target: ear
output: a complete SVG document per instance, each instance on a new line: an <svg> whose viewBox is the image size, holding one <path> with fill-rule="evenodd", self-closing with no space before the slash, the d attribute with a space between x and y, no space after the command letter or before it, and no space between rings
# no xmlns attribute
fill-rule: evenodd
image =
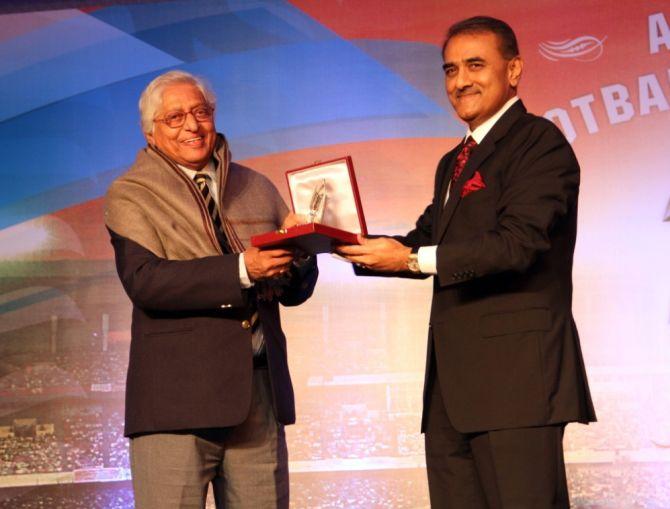
<svg viewBox="0 0 670 509"><path fill-rule="evenodd" d="M523 67L523 61L520 56L516 56L508 62L508 77L509 83L512 88L516 88L520 81L522 73Z"/></svg>
<svg viewBox="0 0 670 509"><path fill-rule="evenodd" d="M154 137L152 133L143 133L145 134L145 138L147 141L149 145L155 145L155 141Z"/></svg>

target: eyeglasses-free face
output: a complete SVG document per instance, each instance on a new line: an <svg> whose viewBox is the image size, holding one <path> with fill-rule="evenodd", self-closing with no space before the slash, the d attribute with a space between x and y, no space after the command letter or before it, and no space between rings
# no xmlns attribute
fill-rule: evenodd
<svg viewBox="0 0 670 509"><path fill-rule="evenodd" d="M178 164L194 170L198 170L204 167L211 158L216 143L216 131L213 118L213 110L207 103L205 98L197 87L189 83L177 83L164 89L162 96L162 104L154 123L153 133L146 134L148 142L156 147Z"/></svg>
<svg viewBox="0 0 670 509"><path fill-rule="evenodd" d="M445 88L450 101L457 115L473 130L497 112L515 93L522 73L523 63L519 56L508 60L502 55L498 35L488 32L481 33L465 33L456 35L449 40L444 53Z"/></svg>

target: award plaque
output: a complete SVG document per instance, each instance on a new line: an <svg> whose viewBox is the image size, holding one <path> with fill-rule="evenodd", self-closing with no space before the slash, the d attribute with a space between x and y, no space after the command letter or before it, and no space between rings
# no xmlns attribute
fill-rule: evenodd
<svg viewBox="0 0 670 509"><path fill-rule="evenodd" d="M293 212L306 218L306 223L285 229L252 236L251 242L254 247L297 247L310 254L329 252L338 244L358 244L357 234L367 235L367 231L351 158L347 157L319 163L286 172Z"/></svg>

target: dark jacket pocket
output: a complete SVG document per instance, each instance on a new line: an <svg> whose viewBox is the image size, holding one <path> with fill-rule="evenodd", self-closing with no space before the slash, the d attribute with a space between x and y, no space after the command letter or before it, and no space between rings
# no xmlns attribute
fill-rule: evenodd
<svg viewBox="0 0 670 509"><path fill-rule="evenodd" d="M550 329L551 323L551 314L548 308L535 308L531 309L494 313L482 316L480 323L480 333L482 338L488 338L525 332L538 331L546 331Z"/></svg>

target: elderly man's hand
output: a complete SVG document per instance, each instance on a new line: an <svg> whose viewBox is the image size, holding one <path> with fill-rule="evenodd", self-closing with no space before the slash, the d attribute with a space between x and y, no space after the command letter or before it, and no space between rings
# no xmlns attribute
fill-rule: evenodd
<svg viewBox="0 0 670 509"><path fill-rule="evenodd" d="M294 257L294 253L286 249L273 249L261 250L255 247L250 247L244 251L244 261L248 275L251 281L256 281L277 276L289 270Z"/></svg>
<svg viewBox="0 0 670 509"><path fill-rule="evenodd" d="M408 270L407 264L408 258L411 252L411 248L404 245L394 239L386 237L382 237L373 239L368 239L359 235L359 239L360 245L348 245L336 247L336 252L350 261L362 267L383 272L398 272Z"/></svg>

